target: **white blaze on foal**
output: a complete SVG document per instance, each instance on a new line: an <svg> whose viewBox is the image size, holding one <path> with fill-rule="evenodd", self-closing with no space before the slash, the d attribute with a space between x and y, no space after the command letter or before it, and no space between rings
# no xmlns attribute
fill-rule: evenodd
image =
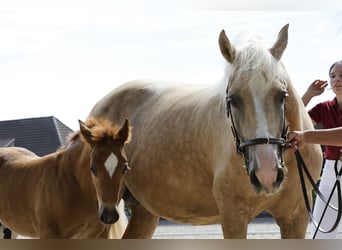
<svg viewBox="0 0 342 250"><path fill-rule="evenodd" d="M115 154L113 153L111 153L109 157L107 159L105 163L105 165L106 169L109 174L109 175L111 179L113 175L118 163L118 160Z"/></svg>

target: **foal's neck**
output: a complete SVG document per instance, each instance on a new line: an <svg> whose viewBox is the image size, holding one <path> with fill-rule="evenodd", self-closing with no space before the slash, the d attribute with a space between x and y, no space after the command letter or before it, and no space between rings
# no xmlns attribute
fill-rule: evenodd
<svg viewBox="0 0 342 250"><path fill-rule="evenodd" d="M91 150L90 146L82 141L78 138L69 145L64 151L60 152L60 157L59 155L60 160L58 160L58 167L65 171L69 175L73 175L74 178L78 183L81 189L91 193L94 191L91 178L91 174L89 169L90 163L90 156Z"/></svg>

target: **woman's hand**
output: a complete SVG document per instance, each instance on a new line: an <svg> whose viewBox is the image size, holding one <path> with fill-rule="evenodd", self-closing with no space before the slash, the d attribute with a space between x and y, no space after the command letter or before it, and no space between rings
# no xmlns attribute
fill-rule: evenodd
<svg viewBox="0 0 342 250"><path fill-rule="evenodd" d="M305 131L291 131L293 132L289 132L287 136L287 146L290 150L291 151L295 152L297 149L302 147L306 143L304 133L305 135Z"/></svg>

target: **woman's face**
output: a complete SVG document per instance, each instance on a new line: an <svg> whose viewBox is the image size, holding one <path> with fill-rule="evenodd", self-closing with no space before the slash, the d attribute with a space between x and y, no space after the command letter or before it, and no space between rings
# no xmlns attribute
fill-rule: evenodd
<svg viewBox="0 0 342 250"><path fill-rule="evenodd" d="M336 95L342 95L342 63L336 63L332 69L331 68L330 75L330 84L332 89Z"/></svg>

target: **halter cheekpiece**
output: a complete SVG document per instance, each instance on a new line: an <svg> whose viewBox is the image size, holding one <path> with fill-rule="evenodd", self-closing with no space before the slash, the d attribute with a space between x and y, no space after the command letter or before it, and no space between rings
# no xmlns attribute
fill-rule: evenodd
<svg viewBox="0 0 342 250"><path fill-rule="evenodd" d="M250 146L264 144L274 144L278 145L278 156L281 160L281 165L284 169L285 168L285 164L283 160L282 154L286 147L286 137L288 128L285 124L285 101L284 104L284 113L282 130L281 137L277 138L270 137L266 137L256 138L248 140L243 141L239 135L236 128L231 110L231 104L228 96L226 96L226 107L227 115L228 119L230 116L232 126L231 127L232 132L236 146L237 153L238 153L243 156L244 164L246 168L247 172L247 174L249 174L248 165L248 159L246 153L246 148Z"/></svg>

